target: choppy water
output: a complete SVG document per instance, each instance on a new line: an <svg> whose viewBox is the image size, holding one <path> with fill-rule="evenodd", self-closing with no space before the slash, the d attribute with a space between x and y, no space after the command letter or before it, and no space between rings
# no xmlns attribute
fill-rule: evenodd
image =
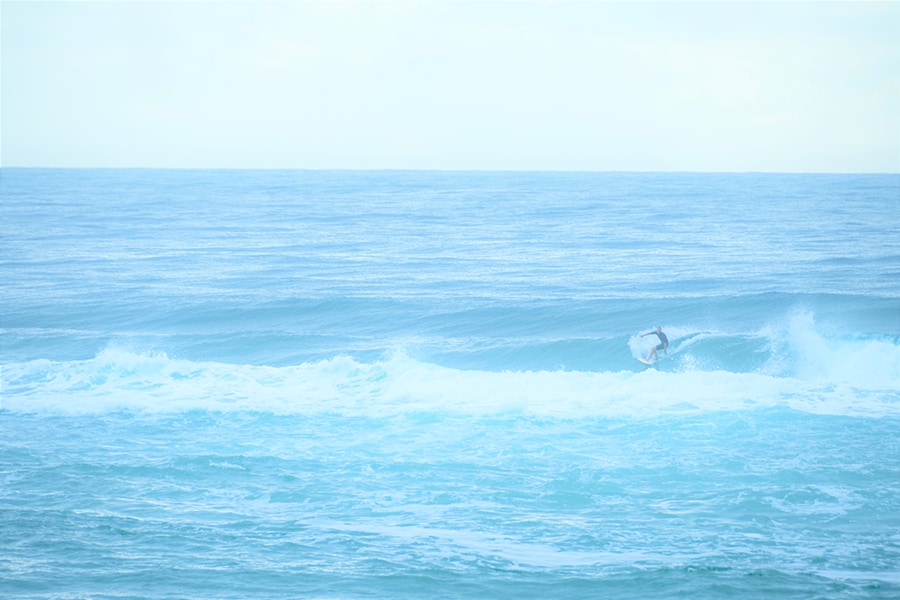
<svg viewBox="0 0 900 600"><path fill-rule="evenodd" d="M0 593L15 598L893 598L900 589L900 175L841 175L78 170L2 169L0 476ZM670 337L669 354L652 367L637 362L657 340L639 336L659 324Z"/></svg>

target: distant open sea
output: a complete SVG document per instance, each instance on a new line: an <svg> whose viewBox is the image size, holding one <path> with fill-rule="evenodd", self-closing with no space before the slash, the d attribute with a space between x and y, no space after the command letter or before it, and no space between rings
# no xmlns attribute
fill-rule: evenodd
<svg viewBox="0 0 900 600"><path fill-rule="evenodd" d="M0 597L7 599L633 599L900 598L900 175L831 175L357 171L60 170L0 169ZM652 367L638 362L658 340L643 334L660 325L669 337L669 351Z"/></svg>

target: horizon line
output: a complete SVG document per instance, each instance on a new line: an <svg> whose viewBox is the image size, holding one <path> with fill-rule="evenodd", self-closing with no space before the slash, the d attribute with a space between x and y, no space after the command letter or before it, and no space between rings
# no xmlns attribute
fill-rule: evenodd
<svg viewBox="0 0 900 600"><path fill-rule="evenodd" d="M633 169L559 169L548 168L544 169L503 168L427 168L405 167L185 167L167 166L163 167L151 166L68 166L0 165L0 170L20 169L25 170L56 170L160 171L294 171L329 172L395 172L470 173L568 173L616 174L716 174L747 175L758 174L781 175L900 175L900 168L896 171L816 171L738 170L650 169L645 170Z"/></svg>

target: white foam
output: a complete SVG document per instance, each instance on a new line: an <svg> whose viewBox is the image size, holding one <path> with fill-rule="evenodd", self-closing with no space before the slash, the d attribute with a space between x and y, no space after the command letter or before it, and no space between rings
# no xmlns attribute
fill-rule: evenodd
<svg viewBox="0 0 900 600"><path fill-rule="evenodd" d="M61 362L43 360L7 365L4 371L5 387L2 409L20 412L94 413L121 410L156 411L216 410L269 412L279 414L333 414L378 416L427 411L479 414L515 413L548 417L575 418L596 416L643 417L684 412L742 410L761 407L784 406L815 413L885 415L900 415L900 395L890 375L866 383L855 377L849 382L758 373L739 373L686 369L676 373L649 369L638 372L509 371L499 372L453 369L412 359L400 351L373 363L363 363L346 356L286 367L251 366L175 359L161 353L141 354L110 348L90 360ZM869 350L870 343L864 345L865 356L884 350L877 344ZM887 350L898 351L890 343Z"/></svg>
<svg viewBox="0 0 900 600"><path fill-rule="evenodd" d="M900 347L889 341L869 338L861 339L847 338L816 324L813 314L806 311L797 311L788 316L787 323L779 327L769 327L763 332L770 340L772 347L772 359L764 371L776 374L786 374L804 381L822 384L846 384L865 389L875 389L900 391Z"/></svg>

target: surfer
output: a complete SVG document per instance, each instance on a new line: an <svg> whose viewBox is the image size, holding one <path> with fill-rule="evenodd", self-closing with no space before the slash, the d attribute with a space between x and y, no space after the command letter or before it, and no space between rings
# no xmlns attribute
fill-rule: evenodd
<svg viewBox="0 0 900 600"><path fill-rule="evenodd" d="M648 335L655 334L661 342L653 348L649 353L645 362L650 362L652 357L654 360L658 358L657 351L662 349L667 356L668 339L665 333L663 333L661 327L657 326L655 331L651 331L640 335L641 339L642 338Z"/></svg>

